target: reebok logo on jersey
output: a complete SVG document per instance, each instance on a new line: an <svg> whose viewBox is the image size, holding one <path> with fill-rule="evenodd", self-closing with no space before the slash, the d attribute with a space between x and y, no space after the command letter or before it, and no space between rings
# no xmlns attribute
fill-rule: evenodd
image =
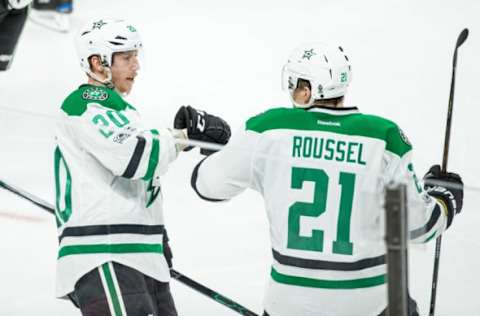
<svg viewBox="0 0 480 316"><path fill-rule="evenodd" d="M340 122L326 121L321 120L317 120L317 124L320 125L335 126L339 127L341 126Z"/></svg>

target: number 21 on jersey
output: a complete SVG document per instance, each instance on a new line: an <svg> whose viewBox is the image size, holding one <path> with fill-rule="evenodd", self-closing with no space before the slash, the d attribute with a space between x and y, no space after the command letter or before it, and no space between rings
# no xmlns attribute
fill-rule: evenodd
<svg viewBox="0 0 480 316"><path fill-rule="evenodd" d="M297 202L293 203L289 208L288 219L288 240L287 247L291 249L305 250L323 252L324 248L324 231L319 229L312 230L311 237L300 236L300 225L302 216L313 217L318 217L327 212L338 212L336 235L336 239L333 241L332 250L334 254L353 255L353 244L350 240L350 225L355 183L355 173L340 172L338 184L332 184L328 175L324 170L308 168L292 167L291 189L302 189L304 182L309 181L314 183L313 203ZM338 196L329 196L329 186L336 185L341 186L339 210L327 210L327 198L338 198ZM330 190L336 193L338 190Z"/></svg>

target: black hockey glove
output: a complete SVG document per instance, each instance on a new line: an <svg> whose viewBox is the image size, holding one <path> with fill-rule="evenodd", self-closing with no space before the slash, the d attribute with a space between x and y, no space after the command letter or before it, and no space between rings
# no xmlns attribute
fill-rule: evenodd
<svg viewBox="0 0 480 316"><path fill-rule="evenodd" d="M424 177L424 187L429 195L442 201L446 206L448 211L447 218L447 228L450 226L455 215L461 212L463 205L464 185L459 174L447 172L442 172L439 165L433 165Z"/></svg>
<svg viewBox="0 0 480 316"><path fill-rule="evenodd" d="M189 139L219 144L223 145L227 143L231 135L231 131L229 125L221 118L196 109L190 106L181 106L177 112L174 121L174 129L187 129L187 134ZM209 155L215 152L215 150L205 149L201 148L200 153L204 155ZM190 150L194 147L190 146L184 149L186 151Z"/></svg>

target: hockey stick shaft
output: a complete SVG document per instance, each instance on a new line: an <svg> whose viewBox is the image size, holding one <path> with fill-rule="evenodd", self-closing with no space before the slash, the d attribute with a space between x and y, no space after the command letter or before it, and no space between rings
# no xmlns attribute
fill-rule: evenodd
<svg viewBox="0 0 480 316"><path fill-rule="evenodd" d="M464 28L458 36L454 52L452 68L452 73L450 91L447 115L444 144L443 152L442 167L443 172L447 171L449 149L453 109L455 82L458 49L466 40L469 33L468 29ZM434 316L435 312L436 296L438 284L438 278L441 248L442 236L439 236L436 240L434 259L434 263L431 293L430 308L429 315Z"/></svg>
<svg viewBox="0 0 480 316"><path fill-rule="evenodd" d="M170 273L172 278L198 292L233 310L241 315L250 316L258 316L258 315L232 300L209 288L188 277L174 269L170 269ZM30 202L51 214L55 214L55 210L54 206L47 202L19 188L0 180L0 186L13 194Z"/></svg>
<svg viewBox="0 0 480 316"><path fill-rule="evenodd" d="M173 269L171 269L171 276L178 281L191 288L227 307L233 310L242 315L249 316L258 316L257 314L249 310L243 306L222 295L195 281Z"/></svg>

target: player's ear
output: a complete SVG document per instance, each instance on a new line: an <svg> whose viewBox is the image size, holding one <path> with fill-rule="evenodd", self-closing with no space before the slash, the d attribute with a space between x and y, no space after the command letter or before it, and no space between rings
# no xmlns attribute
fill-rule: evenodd
<svg viewBox="0 0 480 316"><path fill-rule="evenodd" d="M304 87L304 91L306 99L309 100L311 98L312 94L310 87Z"/></svg>
<svg viewBox="0 0 480 316"><path fill-rule="evenodd" d="M89 59L90 67L93 73L102 73L104 69L100 57L96 55L89 57Z"/></svg>

